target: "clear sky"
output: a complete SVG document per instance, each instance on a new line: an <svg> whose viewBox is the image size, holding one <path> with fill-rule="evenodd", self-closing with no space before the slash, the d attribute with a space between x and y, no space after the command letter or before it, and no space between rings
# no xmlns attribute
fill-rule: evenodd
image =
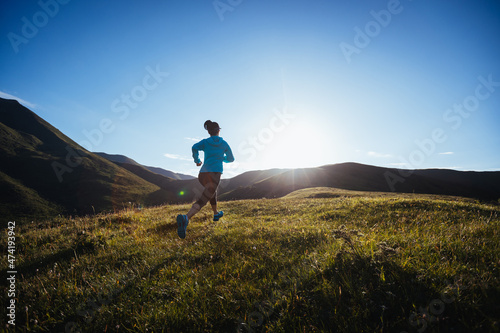
<svg viewBox="0 0 500 333"><path fill-rule="evenodd" d="M41 0L37 1L4 1L0 6L0 97L16 98L71 138L91 151L125 155L143 164L194 175L199 172L191 157L191 144L209 135L202 127L205 120L217 121L222 128L221 135L232 147L237 163L225 166L225 177L256 169L311 167L344 162L356 162L386 167L427 168L450 168L458 170L500 170L500 1L496 0L388 0L379 1L329 0L213 0L112 1Z"/></svg>

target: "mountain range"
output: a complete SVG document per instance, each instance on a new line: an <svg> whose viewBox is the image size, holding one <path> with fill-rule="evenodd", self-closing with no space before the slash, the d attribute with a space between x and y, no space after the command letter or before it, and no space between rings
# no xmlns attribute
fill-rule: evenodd
<svg viewBox="0 0 500 333"><path fill-rule="evenodd" d="M102 152L94 153L113 162L119 165L126 165L128 164L137 166L141 166L154 173L173 179L180 180L184 180L195 179L196 177L179 173L177 173L157 167L145 166L138 163L134 160L128 157L123 155L113 154L109 154Z"/></svg>
<svg viewBox="0 0 500 333"><path fill-rule="evenodd" d="M202 190L196 178L155 167L145 166L126 156L89 152L30 110L15 101L0 98L0 209L3 219L49 216L57 214L86 214L119 209L132 204L154 205L191 202ZM219 198L223 200L255 199L281 197L300 189L315 187L327 187L349 190L382 192L421 193L460 196L497 202L500 197L500 172L468 172L442 169L408 170L378 167L354 163L340 163L313 168L295 169L276 169L246 172L232 178L222 180L219 189Z"/></svg>

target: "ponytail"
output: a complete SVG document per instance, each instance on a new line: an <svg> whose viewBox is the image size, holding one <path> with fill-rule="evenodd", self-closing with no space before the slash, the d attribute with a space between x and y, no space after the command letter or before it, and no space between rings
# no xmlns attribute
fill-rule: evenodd
<svg viewBox="0 0 500 333"><path fill-rule="evenodd" d="M208 120L204 123L204 127L206 130L210 130L209 129L213 123L212 121Z"/></svg>
<svg viewBox="0 0 500 333"><path fill-rule="evenodd" d="M217 135L218 131L219 133L220 128L217 122L213 122L209 120L207 120L204 124L204 128L208 131L210 135Z"/></svg>

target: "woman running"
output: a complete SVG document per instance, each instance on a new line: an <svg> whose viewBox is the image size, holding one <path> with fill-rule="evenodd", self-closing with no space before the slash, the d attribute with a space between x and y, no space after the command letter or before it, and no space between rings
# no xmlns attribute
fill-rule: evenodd
<svg viewBox="0 0 500 333"><path fill-rule="evenodd" d="M202 162L199 158L199 151L204 151L204 162L199 174L198 179L201 184L204 188L202 195L192 206L187 215L183 215L179 214L177 217L178 235L181 239L186 237L186 230L190 219L209 201L210 201L214 214L213 221L218 221L223 215L223 211L217 211L217 190L223 170L223 162L229 163L235 161L230 147L226 141L219 137L220 129L218 123L207 120L204 124L204 128L209 132L210 138L205 139L193 145L192 150L194 161L197 166L201 166Z"/></svg>

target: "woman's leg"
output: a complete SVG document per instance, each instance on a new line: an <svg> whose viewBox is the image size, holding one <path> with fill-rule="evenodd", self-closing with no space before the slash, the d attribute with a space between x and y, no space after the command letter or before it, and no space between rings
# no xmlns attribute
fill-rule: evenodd
<svg viewBox="0 0 500 333"><path fill-rule="evenodd" d="M214 215L219 213L217 209L217 190L216 190L213 196L210 200L210 203L212 207L212 209L214 213Z"/></svg>
<svg viewBox="0 0 500 333"><path fill-rule="evenodd" d="M182 215L180 214L177 216L178 236L183 239L186 237L186 230L190 218L200 211L203 206L209 201L210 201L215 212L217 208L216 201L216 193L218 185L220 181L221 173L199 173L199 179L200 183L204 186L204 190L201 196L198 201L193 204L187 215ZM214 214L214 221L216 221L215 218L215 213Z"/></svg>
<svg viewBox="0 0 500 333"><path fill-rule="evenodd" d="M211 204L215 215L217 212L217 207L216 194L218 185L220 181L221 173L208 172L206 173L200 173L198 178L200 183L204 186L204 190L201 196L192 206L190 210L187 214L188 220L203 208L209 200Z"/></svg>
<svg viewBox="0 0 500 333"><path fill-rule="evenodd" d="M201 208L199 204L198 203L194 203L191 208L188 212L187 215L188 219L189 219L201 210Z"/></svg>

